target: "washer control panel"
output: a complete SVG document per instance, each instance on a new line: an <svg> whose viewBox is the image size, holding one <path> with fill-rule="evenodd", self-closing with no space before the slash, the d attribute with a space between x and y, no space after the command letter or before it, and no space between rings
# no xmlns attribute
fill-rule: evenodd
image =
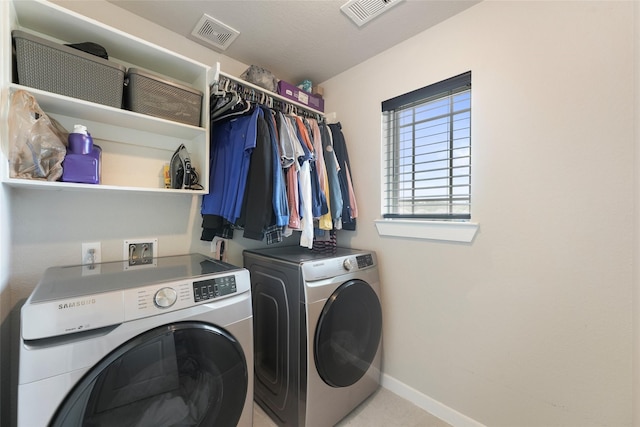
<svg viewBox="0 0 640 427"><path fill-rule="evenodd" d="M128 321L178 310L201 304L215 304L217 301L235 297L250 291L250 278L248 270L240 269L227 274L209 275L197 277L190 280L182 280L129 289L121 292L120 297L122 301L124 320ZM109 312L116 312L117 308L113 307Z"/></svg>
<svg viewBox="0 0 640 427"><path fill-rule="evenodd" d="M218 277L210 279L193 282L193 292L194 302L199 302L208 300L235 293L237 292L236 280L235 275L230 275L228 276Z"/></svg>

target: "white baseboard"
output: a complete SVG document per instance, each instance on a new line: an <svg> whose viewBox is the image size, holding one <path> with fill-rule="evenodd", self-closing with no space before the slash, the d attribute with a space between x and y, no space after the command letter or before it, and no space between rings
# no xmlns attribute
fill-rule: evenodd
<svg viewBox="0 0 640 427"><path fill-rule="evenodd" d="M438 418L450 424L455 427L487 427L482 424L428 396L388 375L382 374L381 386L407 400Z"/></svg>

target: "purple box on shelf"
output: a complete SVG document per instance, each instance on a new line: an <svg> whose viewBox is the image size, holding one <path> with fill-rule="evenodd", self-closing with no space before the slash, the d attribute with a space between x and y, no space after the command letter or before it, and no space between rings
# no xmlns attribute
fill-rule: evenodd
<svg viewBox="0 0 640 427"><path fill-rule="evenodd" d="M305 92L294 85L281 80L278 84L278 94L298 102L315 110L322 112L324 112L324 101L321 97Z"/></svg>

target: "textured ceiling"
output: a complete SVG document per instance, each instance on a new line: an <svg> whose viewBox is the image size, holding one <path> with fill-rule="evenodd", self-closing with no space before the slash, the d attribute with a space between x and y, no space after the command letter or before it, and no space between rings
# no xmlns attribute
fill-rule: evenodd
<svg viewBox="0 0 640 427"><path fill-rule="evenodd" d="M296 83L304 79L309 79L314 82L322 82L439 23L477 3L477 0L405 0L361 27L356 26L339 8L347 1L279 0L213 0L205 1L183 0L108 0L109 2L181 35L200 42L190 34L204 13L239 31L241 35L224 51L218 51L238 61L263 67L274 73L277 78Z"/></svg>

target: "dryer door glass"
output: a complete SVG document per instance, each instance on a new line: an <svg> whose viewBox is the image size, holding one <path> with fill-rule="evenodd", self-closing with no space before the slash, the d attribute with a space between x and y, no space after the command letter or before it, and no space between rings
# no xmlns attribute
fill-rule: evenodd
<svg viewBox="0 0 640 427"><path fill-rule="evenodd" d="M91 369L66 398L55 416L51 425L68 427L83 426L138 426L142 427L236 425L241 415L246 398L248 383L248 373L244 354L238 342L228 332L204 323L177 323L153 329L129 341L113 352Z"/></svg>
<svg viewBox="0 0 640 427"><path fill-rule="evenodd" d="M347 387L358 381L366 372L374 359L380 342L382 327L382 315L379 299L369 284L361 280L355 279L342 284L330 297L322 310L315 333L314 358L319 375L328 384L334 387Z"/></svg>

